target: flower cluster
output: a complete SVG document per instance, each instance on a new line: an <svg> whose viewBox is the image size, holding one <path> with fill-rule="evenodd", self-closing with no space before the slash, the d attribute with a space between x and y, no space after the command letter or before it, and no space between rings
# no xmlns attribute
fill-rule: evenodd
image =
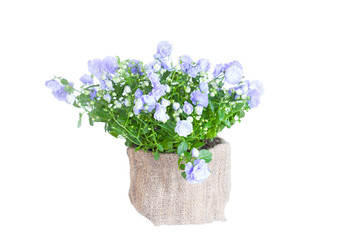
<svg viewBox="0 0 360 240"><path fill-rule="evenodd" d="M263 93L263 88L260 81L250 81L244 78L242 65L236 61L215 66L211 75L210 71L211 65L207 59L201 59L195 62L189 55L182 55L175 63L171 57L173 46L168 42L160 42L152 62L147 64L135 59L121 61L118 57L107 57L103 59L95 59L88 62L89 74L82 75L79 80L84 84L78 89L74 89L74 84L61 77L55 77L45 83L57 99L68 103L83 110L79 117L78 126L80 126L83 114L87 112L90 126L97 122L104 122L106 131L115 137L121 137L125 139L125 144L138 150L152 151L156 160L160 153L177 153L179 157L178 166L182 176L190 183L201 183L211 174L207 164L213 159L210 151L204 148L205 142L213 140L224 127L229 128L244 117L246 111L257 106Z"/></svg>

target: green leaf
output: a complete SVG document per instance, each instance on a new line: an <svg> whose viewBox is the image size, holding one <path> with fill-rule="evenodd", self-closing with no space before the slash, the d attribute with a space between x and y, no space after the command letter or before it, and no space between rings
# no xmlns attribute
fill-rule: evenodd
<svg viewBox="0 0 360 240"><path fill-rule="evenodd" d="M217 136L217 131L214 129L211 130L210 129L206 135L206 138L213 138Z"/></svg>
<svg viewBox="0 0 360 240"><path fill-rule="evenodd" d="M163 146L159 143L157 145L159 151L161 152L165 151L164 150Z"/></svg>
<svg viewBox="0 0 360 240"><path fill-rule="evenodd" d="M156 161L157 160L160 158L160 155L157 149L154 153L154 157Z"/></svg>
<svg viewBox="0 0 360 240"><path fill-rule="evenodd" d="M81 127L82 119L82 117L83 113L79 113L79 117L77 125L78 129L79 128Z"/></svg>
<svg viewBox="0 0 360 240"><path fill-rule="evenodd" d="M243 118L245 116L245 112L241 110L241 111L238 112L237 115L239 118Z"/></svg>
<svg viewBox="0 0 360 240"><path fill-rule="evenodd" d="M92 127L94 124L94 122L91 116L89 115L88 114L89 123Z"/></svg>
<svg viewBox="0 0 360 240"><path fill-rule="evenodd" d="M241 109L244 105L244 104L245 103L241 102L237 104L236 105L233 111L236 112L240 111Z"/></svg>
<svg viewBox="0 0 360 240"><path fill-rule="evenodd" d="M211 100L210 102L209 100L209 106L212 112L214 112L214 107Z"/></svg>
<svg viewBox="0 0 360 240"><path fill-rule="evenodd" d="M61 79L60 82L64 85L68 85L69 84L67 80L65 79Z"/></svg>
<svg viewBox="0 0 360 240"><path fill-rule="evenodd" d="M210 162L212 159L212 155L210 151L208 150L202 149L204 150L200 150L199 153L199 157L197 158L205 160L206 163Z"/></svg>
<svg viewBox="0 0 360 240"><path fill-rule="evenodd" d="M171 72L169 71L167 71L162 75L161 80L161 81L165 81L167 77L168 77Z"/></svg>
<svg viewBox="0 0 360 240"><path fill-rule="evenodd" d="M188 143L187 145L186 141L182 141L179 145L177 149L177 153L180 157L181 155L181 154L185 152L188 148Z"/></svg>
<svg viewBox="0 0 360 240"><path fill-rule="evenodd" d="M78 102L74 102L73 105L75 107L80 108L80 106L76 103Z"/></svg>
<svg viewBox="0 0 360 240"><path fill-rule="evenodd" d="M226 127L230 128L231 126L231 125L230 121L226 120L227 121L222 121L222 125L223 123Z"/></svg>
<svg viewBox="0 0 360 240"><path fill-rule="evenodd" d="M218 114L217 116L219 121L222 121L224 119L225 115L225 114L224 110L220 110L219 109Z"/></svg>
<svg viewBox="0 0 360 240"><path fill-rule="evenodd" d="M205 143L203 142L196 142L195 145L194 143L192 147L195 148L199 148L205 145Z"/></svg>
<svg viewBox="0 0 360 240"><path fill-rule="evenodd" d="M172 148L173 144L173 142L168 140L163 140L161 143L161 145L165 148L163 149L168 150Z"/></svg>
<svg viewBox="0 0 360 240"><path fill-rule="evenodd" d="M139 151L141 148L141 146L139 146L135 148L135 152Z"/></svg>
<svg viewBox="0 0 360 240"><path fill-rule="evenodd" d="M109 131L109 132L113 137L117 138L119 136L118 132L114 131Z"/></svg>
<svg viewBox="0 0 360 240"><path fill-rule="evenodd" d="M181 170L185 170L185 164L180 164L180 168Z"/></svg>
<svg viewBox="0 0 360 240"><path fill-rule="evenodd" d="M181 175L185 180L186 178L186 173L184 172L182 172Z"/></svg>
<svg viewBox="0 0 360 240"><path fill-rule="evenodd" d="M169 121L165 124L158 124L165 132L172 136L175 134L175 125L170 123L170 121Z"/></svg>

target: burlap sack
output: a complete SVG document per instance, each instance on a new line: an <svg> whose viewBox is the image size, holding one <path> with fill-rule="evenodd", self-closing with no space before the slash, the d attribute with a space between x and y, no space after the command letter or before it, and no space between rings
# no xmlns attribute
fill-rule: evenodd
<svg viewBox="0 0 360 240"><path fill-rule="evenodd" d="M150 220L155 225L205 224L215 221L225 221L224 208L229 199L230 187L230 145L222 139L222 142L209 150L213 155L213 160L208 164L212 174L202 184L192 184L183 179L179 172L177 164L178 158L177 154L160 153L160 159L156 161L151 153L140 150L136 153L133 148L128 148L127 152L130 160L130 176L131 180L130 185L129 195L131 202L138 212Z"/></svg>

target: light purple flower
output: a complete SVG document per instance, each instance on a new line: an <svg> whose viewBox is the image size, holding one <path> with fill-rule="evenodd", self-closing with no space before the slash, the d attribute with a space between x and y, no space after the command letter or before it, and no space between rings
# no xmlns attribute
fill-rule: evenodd
<svg viewBox="0 0 360 240"><path fill-rule="evenodd" d="M56 99L57 99L60 101L68 102L66 101L67 99L68 94L65 90L63 86L61 88L52 92Z"/></svg>
<svg viewBox="0 0 360 240"><path fill-rule="evenodd" d="M105 90L114 90L112 81L111 81L107 79L103 80L99 80L100 85L100 89Z"/></svg>
<svg viewBox="0 0 360 240"><path fill-rule="evenodd" d="M209 89L208 85L205 81L201 81L199 85L201 93L208 94L209 94Z"/></svg>
<svg viewBox="0 0 360 240"><path fill-rule="evenodd" d="M166 86L162 84L157 84L159 85L155 85L157 86L153 88L149 95L154 97L157 102L162 96L164 96L166 93L167 86L166 88Z"/></svg>
<svg viewBox="0 0 360 240"><path fill-rule="evenodd" d="M190 98L193 104L195 105L204 106L202 107L207 107L208 105L208 95L204 93L202 93L198 90L195 91L191 93Z"/></svg>
<svg viewBox="0 0 360 240"><path fill-rule="evenodd" d="M154 109L156 105L156 101L154 97L149 95L143 95L140 99L143 101L144 105L144 110L148 110L146 111L150 112Z"/></svg>
<svg viewBox="0 0 360 240"><path fill-rule="evenodd" d="M103 70L108 73L113 74L114 74L119 67L117 62L117 58L112 56L108 56L103 59Z"/></svg>
<svg viewBox="0 0 360 240"><path fill-rule="evenodd" d="M217 64L215 67L213 74L214 79L215 78L219 75L220 75L221 72L225 71L225 65L223 64Z"/></svg>
<svg viewBox="0 0 360 240"><path fill-rule="evenodd" d="M142 90L138 89L137 89L135 93L135 97L136 99L140 98L143 94Z"/></svg>
<svg viewBox="0 0 360 240"><path fill-rule="evenodd" d="M100 80L104 70L103 68L103 64L101 60L99 59L96 59L88 61L88 69L91 74L96 77Z"/></svg>
<svg viewBox="0 0 360 240"><path fill-rule="evenodd" d="M179 121L178 121L175 128L175 132L180 136L186 137L187 136L192 133L193 129L192 123L186 120L181 120Z"/></svg>
<svg viewBox="0 0 360 240"><path fill-rule="evenodd" d="M141 112L140 111L144 109L144 103L142 99L140 98L135 100L135 104L133 108L134 114L137 115Z"/></svg>
<svg viewBox="0 0 360 240"><path fill-rule="evenodd" d="M187 72L187 73L190 77L195 78L199 72L197 68L195 67L191 67Z"/></svg>
<svg viewBox="0 0 360 240"><path fill-rule="evenodd" d="M103 97L103 99L109 103L110 103L111 100L111 96L109 94L105 94Z"/></svg>
<svg viewBox="0 0 360 240"><path fill-rule="evenodd" d="M93 99L95 98L97 94L97 91L94 87L90 93L90 96L91 100L95 100Z"/></svg>
<svg viewBox="0 0 360 240"><path fill-rule="evenodd" d="M86 74L84 74L80 79L81 82L86 85L92 85L93 83L93 79L90 75Z"/></svg>
<svg viewBox="0 0 360 240"><path fill-rule="evenodd" d="M54 96L54 97L60 101L63 101L71 104L74 102L71 100L76 100L72 97L69 98L69 93L65 91L64 86L57 81L55 80L49 80L45 82L45 86L51 89ZM72 82L68 84L71 86L73 86Z"/></svg>
<svg viewBox="0 0 360 240"><path fill-rule="evenodd" d="M167 70L171 71L172 68L171 63L168 59L160 59L162 68L166 69Z"/></svg>
<svg viewBox="0 0 360 240"><path fill-rule="evenodd" d="M201 183L209 177L210 173L210 171L205 160L201 159L195 159L193 164L190 162L186 163L185 168L186 180L190 183Z"/></svg>
<svg viewBox="0 0 360 240"><path fill-rule="evenodd" d="M149 72L148 77L152 85L152 87L156 87L156 86L160 85L160 80L159 75L153 72Z"/></svg>
<svg viewBox="0 0 360 240"><path fill-rule="evenodd" d="M161 68L161 62L159 60L155 60L154 62L148 64L147 67L147 71L150 72L158 72Z"/></svg>
<svg viewBox="0 0 360 240"><path fill-rule="evenodd" d="M192 104L191 104L186 101L184 103L183 110L186 114L190 115L193 111L193 107Z"/></svg>
<svg viewBox="0 0 360 240"><path fill-rule="evenodd" d="M201 59L197 61L197 65L196 67L199 72L208 72L210 68L210 63L208 59Z"/></svg>
<svg viewBox="0 0 360 240"><path fill-rule="evenodd" d="M54 91L59 90L61 87L62 89L62 84L59 82L53 79L51 80L49 80L45 82L45 86L49 88Z"/></svg>
<svg viewBox="0 0 360 240"><path fill-rule="evenodd" d="M141 75L143 74L142 69L142 64L139 60L133 59L129 61L128 66L130 69L130 70L133 74L137 74Z"/></svg>
<svg viewBox="0 0 360 240"><path fill-rule="evenodd" d="M163 98L161 102L161 106L162 104L165 108L170 105L170 101L164 98Z"/></svg>
<svg viewBox="0 0 360 240"><path fill-rule="evenodd" d="M230 84L237 84L241 82L243 74L243 70L241 65L239 62L235 61L228 64L227 63L227 67L225 71L225 80Z"/></svg>
<svg viewBox="0 0 360 240"><path fill-rule="evenodd" d="M191 66L192 62L192 60L190 56L186 55L181 55L179 59L179 63L181 68L184 73L187 73Z"/></svg>
<svg viewBox="0 0 360 240"><path fill-rule="evenodd" d="M195 148L193 148L191 152L193 158L194 157L196 158L199 157L199 150Z"/></svg>
<svg viewBox="0 0 360 240"><path fill-rule="evenodd" d="M156 105L156 110L154 116L154 118L158 121L160 121L164 123L170 118L166 113L166 108L162 105L158 103Z"/></svg>
<svg viewBox="0 0 360 240"><path fill-rule="evenodd" d="M171 44L167 41L160 41L157 47L157 54L154 55L154 58L158 59L163 58L169 57L171 54L173 49L172 44Z"/></svg>
<svg viewBox="0 0 360 240"><path fill-rule="evenodd" d="M247 95L250 96L250 100L248 100L248 103L250 108L254 108L258 106L260 102L260 97L262 96L264 89L263 91L263 86L261 82L259 81L251 81L250 84L249 89Z"/></svg>

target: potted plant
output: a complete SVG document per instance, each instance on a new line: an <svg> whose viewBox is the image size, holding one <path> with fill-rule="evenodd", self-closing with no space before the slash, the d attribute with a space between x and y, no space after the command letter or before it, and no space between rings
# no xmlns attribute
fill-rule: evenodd
<svg viewBox="0 0 360 240"><path fill-rule="evenodd" d="M74 88L74 84L61 77L55 77L45 83L57 99L71 104L82 111L79 115L78 126L81 127L82 117L86 112L91 126L96 122L105 122L105 130L117 138L123 138L128 149L131 181L129 193L130 199L135 208L156 225L167 224L198 224L211 222L217 220L225 220L224 209L229 197L230 187L230 144L216 136L225 127L229 128L244 117L246 111L257 106L263 91L260 81L248 81L243 76L243 69L239 62L235 61L229 63L216 65L212 74L209 74L210 63L206 58L195 61L188 55L182 55L176 63L170 57L173 47L169 42L159 42L153 63L145 64L138 60L121 60L117 57L107 57L102 60L95 59L88 62L89 74L83 75L79 80L84 84L78 89Z"/></svg>

